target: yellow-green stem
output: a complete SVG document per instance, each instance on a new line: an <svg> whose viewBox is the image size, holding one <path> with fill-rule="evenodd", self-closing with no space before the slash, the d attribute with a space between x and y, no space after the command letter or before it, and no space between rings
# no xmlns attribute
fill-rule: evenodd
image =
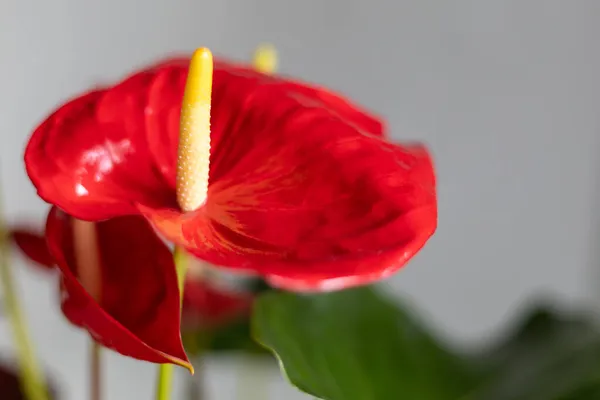
<svg viewBox="0 0 600 400"><path fill-rule="evenodd" d="M41 371L36 358L25 317L19 301L15 282L11 268L9 253L9 244L7 238L7 230L0 215L0 283L3 295L5 312L12 328L20 372L21 386L28 400L48 400L49 397Z"/></svg>
<svg viewBox="0 0 600 400"><path fill-rule="evenodd" d="M183 295L184 285L188 267L187 253L183 250L177 247L176 246L174 253L174 260L180 293L181 300L183 300Z"/></svg>
<svg viewBox="0 0 600 400"><path fill-rule="evenodd" d="M168 400L171 398L173 375L173 364L161 364L159 367L158 381L157 383L156 400Z"/></svg>
<svg viewBox="0 0 600 400"><path fill-rule="evenodd" d="M173 376L174 368L173 364L162 364L159 366L158 379L156 393L156 400L170 400L171 398ZM183 301L183 295L184 285L187 269L188 262L186 252L176 247L174 254L174 259L180 294L180 300Z"/></svg>
<svg viewBox="0 0 600 400"><path fill-rule="evenodd" d="M90 367L90 400L100 400L102 395L101 386L101 346L93 339L91 342Z"/></svg>

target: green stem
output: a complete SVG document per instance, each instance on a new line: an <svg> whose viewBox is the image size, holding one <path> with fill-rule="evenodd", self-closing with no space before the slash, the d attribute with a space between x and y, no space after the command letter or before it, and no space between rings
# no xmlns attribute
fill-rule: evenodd
<svg viewBox="0 0 600 400"><path fill-rule="evenodd" d="M158 379L156 393L156 400L170 400L171 398L174 365L170 364L162 364L159 366ZM174 258L181 300L183 302L183 294L185 278L187 270L187 256L183 250L176 248L174 252Z"/></svg>
<svg viewBox="0 0 600 400"><path fill-rule="evenodd" d="M180 248L176 247L174 253L174 260L180 293L181 300L183 300L183 296L184 284L188 267L188 261L186 252Z"/></svg>
<svg viewBox="0 0 600 400"><path fill-rule="evenodd" d="M157 383L156 400L168 400L171 398L173 375L173 364L162 364L159 366L158 385Z"/></svg>
<svg viewBox="0 0 600 400"><path fill-rule="evenodd" d="M4 304L6 313L12 327L16 347L19 366L21 371L20 376L22 387L26 395L28 400L47 400L48 396L42 379L42 375L34 354L33 347L23 313L19 303L17 294L14 288L14 280L8 260L7 251L7 245L3 243L2 256L0 262L0 281L2 285L2 290L4 294Z"/></svg>
<svg viewBox="0 0 600 400"><path fill-rule="evenodd" d="M0 219L0 283L4 297L4 308L12 328L17 354L17 360L19 365L20 371L21 386L28 400L47 400L49 399L40 368L34 355L34 351L25 317L19 301L14 278L10 265L9 254L9 244L7 238L7 232L1 218Z"/></svg>

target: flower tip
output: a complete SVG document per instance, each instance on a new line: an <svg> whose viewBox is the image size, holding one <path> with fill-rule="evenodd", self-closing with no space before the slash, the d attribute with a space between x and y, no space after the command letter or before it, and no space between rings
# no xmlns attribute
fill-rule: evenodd
<svg viewBox="0 0 600 400"><path fill-rule="evenodd" d="M191 376L195 374L195 371L193 366L189 361L181 359L181 358L174 357L163 353L163 354L171 363L182 367L186 369L190 372Z"/></svg>
<svg viewBox="0 0 600 400"><path fill-rule="evenodd" d="M193 54L190 63L184 96L184 106L189 105L189 106L200 105L210 106L211 102L212 83L213 75L213 56L211 51L207 48L198 48Z"/></svg>
<svg viewBox="0 0 600 400"><path fill-rule="evenodd" d="M274 46L270 44L260 44L255 51L253 59L253 64L255 69L262 73L267 74L272 74L276 72L278 61L277 52Z"/></svg>
<svg viewBox="0 0 600 400"><path fill-rule="evenodd" d="M210 62L212 62L212 53L209 48L202 47L197 49L196 49L193 54L192 59L205 59L209 61Z"/></svg>
<svg viewBox="0 0 600 400"><path fill-rule="evenodd" d="M188 362L188 363L181 365L184 367L189 371L192 376L196 373L195 372L194 368L192 364Z"/></svg>

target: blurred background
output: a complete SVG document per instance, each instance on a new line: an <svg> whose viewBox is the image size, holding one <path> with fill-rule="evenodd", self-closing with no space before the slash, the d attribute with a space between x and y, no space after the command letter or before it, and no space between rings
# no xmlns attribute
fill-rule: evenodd
<svg viewBox="0 0 600 400"><path fill-rule="evenodd" d="M535 296L553 296L569 307L600 304L600 227L598 174L600 170L600 52L598 48L600 2L593 0L417 0L324 1L238 0L107 0L100 2L76 0L28 1L0 0L0 161L4 209L9 222L26 219L41 226L48 208L37 196L24 171L22 153L28 134L58 103L97 84L109 83L159 58L208 45L216 54L248 61L259 42L272 42L280 53L280 72L336 89L386 118L393 139L425 141L434 152L439 182L439 229L424 250L389 283L390 290L413 300L440 335L458 346L468 343L485 344L503 332L504 325ZM37 350L67 400L85 399L87 383L85 357L89 347L86 335L67 324L58 310L56 284L30 268L16 268ZM152 398L156 367L110 354L106 363L106 399ZM208 364L208 389L227 398L235 373L221 359ZM6 321L0 320L0 356L10 359L12 343ZM283 378L272 384L273 398L291 398ZM180 391L185 372L181 371L176 382ZM14 257L20 267L25 259Z"/></svg>

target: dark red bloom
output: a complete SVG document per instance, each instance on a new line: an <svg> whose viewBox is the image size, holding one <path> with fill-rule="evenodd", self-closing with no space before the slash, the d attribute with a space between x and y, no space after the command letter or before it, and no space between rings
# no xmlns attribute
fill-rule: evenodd
<svg viewBox="0 0 600 400"><path fill-rule="evenodd" d="M2 400L28 400L28 396L23 390L22 383L23 383L16 369L4 365L0 365L0 392ZM52 383L46 382L46 385L49 386L49 400L58 400L56 388Z"/></svg>
<svg viewBox="0 0 600 400"><path fill-rule="evenodd" d="M22 392L21 383L18 376L15 371L2 367L0 367L0 393L2 393L4 399L9 400L26 400L26 394Z"/></svg>
<svg viewBox="0 0 600 400"><path fill-rule="evenodd" d="M189 363L181 342L180 327L180 297L174 263L170 250L156 235L148 222L140 216L126 216L116 218L96 224L97 244L100 256L101 280L99 301L94 300L78 280L78 266L75 259L72 218L55 207L49 212L46 229L46 239L32 232L18 232L12 235L17 245L29 257L44 268L57 267L61 272L61 307L64 314L71 323L84 328L101 344L122 354L138 359L159 363L174 363L190 368Z"/></svg>
<svg viewBox="0 0 600 400"><path fill-rule="evenodd" d="M186 360L179 347L179 320L175 318L179 311L179 296L173 276L175 271L170 251L163 242L158 239L147 222L140 216L121 217L96 224L98 236L103 281L101 285L102 290L99 303L89 296L77 280L77 268L73 254L72 219L54 207L48 218L49 239L54 255L50 253L44 236L33 229L21 227L10 234L18 248L37 265L47 270L59 267L63 273L61 285L62 308L65 315L73 324L93 330L96 340L124 354L148 361L163 362L178 358ZM248 312L252 301L252 296L216 289L197 277L186 280L183 302L183 315L188 325L215 326L226 323Z"/></svg>
<svg viewBox="0 0 600 400"><path fill-rule="evenodd" d="M127 215L144 215L163 236L211 264L258 273L275 285L294 290L325 290L367 283L389 275L405 264L424 244L436 229L437 215L434 172L428 151L421 145L395 145L382 138L383 126L378 120L334 93L282 78L269 76L221 61L215 64L213 87L210 184L207 203L195 212L182 213L175 202L175 178L180 109L187 72L187 60L173 60L135 74L113 87L92 91L65 104L44 121L33 133L25 153L26 170L42 198L80 219L95 221Z"/></svg>

